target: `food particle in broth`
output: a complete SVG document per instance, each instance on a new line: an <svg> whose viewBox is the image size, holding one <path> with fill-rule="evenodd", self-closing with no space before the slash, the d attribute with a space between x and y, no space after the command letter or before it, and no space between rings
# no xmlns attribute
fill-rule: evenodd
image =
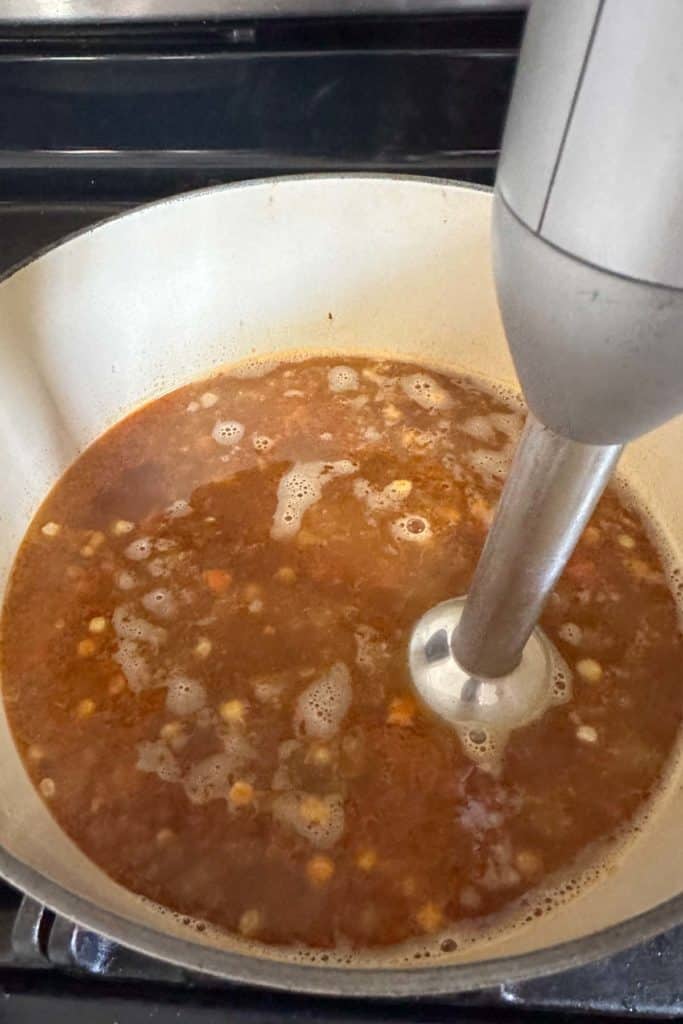
<svg viewBox="0 0 683 1024"><path fill-rule="evenodd" d="M9 720L28 772L59 824L113 879L161 905L250 939L288 947L367 949L450 932L464 922L489 921L563 872L569 877L580 854L613 837L644 808L659 784L676 741L681 711L678 611L644 521L611 487L603 497L545 609L542 624L572 672L572 698L508 737L497 772L471 758L454 731L423 708L412 689L405 653L412 626L434 603L467 591L522 423L519 407L475 381L389 360L313 358L289 364L258 364L179 389L136 412L99 439L66 472L35 517L18 554L3 610L2 681ZM457 947L451 936L437 940L445 953Z"/></svg>

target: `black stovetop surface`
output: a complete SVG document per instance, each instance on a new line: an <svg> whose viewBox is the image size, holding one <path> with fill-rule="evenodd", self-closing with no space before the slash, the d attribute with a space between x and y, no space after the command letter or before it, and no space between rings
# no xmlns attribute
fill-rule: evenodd
<svg viewBox="0 0 683 1024"><path fill-rule="evenodd" d="M141 203L191 188L277 174L351 170L434 175L491 185L523 21L522 12L488 12L437 16L211 21L134 25L0 27L0 274L65 236ZM128 951L69 923L0 883L0 1022L73 1021L79 1014L90 1024L182 1021L197 1022L343 1021L567 1021L577 1015L683 1017L683 927L606 961L551 977L452 999L357 1003L251 990L202 978Z"/></svg>

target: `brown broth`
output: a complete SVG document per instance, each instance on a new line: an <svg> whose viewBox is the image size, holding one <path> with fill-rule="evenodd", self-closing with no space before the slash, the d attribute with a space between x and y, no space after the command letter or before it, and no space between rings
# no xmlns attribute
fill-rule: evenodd
<svg viewBox="0 0 683 1024"><path fill-rule="evenodd" d="M260 377L222 375L179 389L128 417L92 445L62 477L31 524L16 561L3 612L2 673L7 714L27 770L61 827L117 882L179 913L270 943L319 947L381 947L500 912L559 870L567 872L590 844L611 838L642 809L658 785L676 740L681 714L680 637L675 603L642 519L609 488L544 612L543 626L573 671L573 698L509 737L499 775L468 760L456 735L415 701L407 671L406 646L413 624L433 604L467 590L522 422L521 409L469 379L449 377L403 363L318 358L275 367Z"/></svg>

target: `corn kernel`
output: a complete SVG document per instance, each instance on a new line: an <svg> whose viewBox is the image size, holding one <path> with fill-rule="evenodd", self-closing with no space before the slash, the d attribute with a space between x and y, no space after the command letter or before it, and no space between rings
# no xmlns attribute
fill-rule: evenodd
<svg viewBox="0 0 683 1024"><path fill-rule="evenodd" d="M391 700L387 716L387 724L402 727L407 727L413 725L416 709L416 704L412 697L408 696L396 697Z"/></svg>
<svg viewBox="0 0 683 1024"><path fill-rule="evenodd" d="M330 857L325 855L320 854L312 857L308 862L306 866L306 872L309 879L314 885L321 886L327 884L331 879L334 873L335 869L334 863Z"/></svg>
<svg viewBox="0 0 683 1024"><path fill-rule="evenodd" d="M102 616L96 616L91 619L89 623L89 632L97 634L104 632L107 626L107 620Z"/></svg>
<svg viewBox="0 0 683 1024"><path fill-rule="evenodd" d="M92 716L96 709L95 701L90 698L85 698L79 702L76 708L76 717L83 719Z"/></svg>
<svg viewBox="0 0 683 1024"><path fill-rule="evenodd" d="M96 650L96 644L91 638L85 638L78 643L77 648L77 652L80 657L88 657L93 655Z"/></svg>
<svg viewBox="0 0 683 1024"><path fill-rule="evenodd" d="M377 855L375 850L369 848L359 852L356 858L356 864L359 869L365 872L370 872L375 866L377 862Z"/></svg>
<svg viewBox="0 0 683 1024"><path fill-rule="evenodd" d="M88 558L93 556L96 550L89 544L85 544L87 545L82 546L80 550L80 555L84 557L88 557Z"/></svg>
<svg viewBox="0 0 683 1024"><path fill-rule="evenodd" d="M543 867L543 862L540 856L535 852L531 850L520 850L515 857L515 864L520 873L527 878L538 876L542 873Z"/></svg>
<svg viewBox="0 0 683 1024"><path fill-rule="evenodd" d="M600 532L597 527L590 525L584 530L583 537L584 541L592 545L597 543L600 539Z"/></svg>
<svg viewBox="0 0 683 1024"><path fill-rule="evenodd" d="M226 724L244 724L246 708L244 702L238 699L234 699L223 702L219 708L219 713L221 717Z"/></svg>
<svg viewBox="0 0 683 1024"><path fill-rule="evenodd" d="M201 395L199 399L199 403L203 409L210 408L214 406L218 401L218 396L211 392L207 391Z"/></svg>
<svg viewBox="0 0 683 1024"><path fill-rule="evenodd" d="M262 918L260 911L252 908L243 912L239 919L238 928L241 934L246 937L250 937L257 933L261 926Z"/></svg>
<svg viewBox="0 0 683 1024"><path fill-rule="evenodd" d="M195 657L202 660L206 659L209 655L211 653L212 647L211 641L205 637L200 637L196 644L193 652Z"/></svg>
<svg viewBox="0 0 683 1024"><path fill-rule="evenodd" d="M36 744L32 744L28 749L27 753L28 759L32 761L37 762L43 759L45 755L43 748Z"/></svg>
<svg viewBox="0 0 683 1024"><path fill-rule="evenodd" d="M443 920L443 915L439 907L434 903L430 901L423 905L417 913L416 918L418 925L424 932L431 933L435 932L442 926Z"/></svg>
<svg viewBox="0 0 683 1024"><path fill-rule="evenodd" d="M586 658L578 661L576 665L576 669L580 677L585 681L591 683L596 683L600 681L603 675L603 670L601 665L597 660L590 658Z"/></svg>
<svg viewBox="0 0 683 1024"><path fill-rule="evenodd" d="M282 566L275 572L275 579L279 582L285 584L291 584L296 581L297 575L294 569L289 566Z"/></svg>
<svg viewBox="0 0 683 1024"><path fill-rule="evenodd" d="M254 795L253 785L243 780L237 780L231 787L229 793L229 801L235 807L244 807L248 805L252 802Z"/></svg>
<svg viewBox="0 0 683 1024"><path fill-rule="evenodd" d="M384 420L387 425L391 425L399 422L402 418L402 412L392 403L387 403L383 408L382 412Z"/></svg>
<svg viewBox="0 0 683 1024"><path fill-rule="evenodd" d="M618 534L617 540L620 546L626 549L630 550L636 547L636 542L633 537L624 533Z"/></svg>
<svg viewBox="0 0 683 1024"><path fill-rule="evenodd" d="M41 527L41 532L46 536L52 538L57 536L61 530L61 526L53 521L49 521Z"/></svg>
<svg viewBox="0 0 683 1024"><path fill-rule="evenodd" d="M159 830L156 835L156 841L159 846L166 846L175 838L175 834L172 829L166 827Z"/></svg>

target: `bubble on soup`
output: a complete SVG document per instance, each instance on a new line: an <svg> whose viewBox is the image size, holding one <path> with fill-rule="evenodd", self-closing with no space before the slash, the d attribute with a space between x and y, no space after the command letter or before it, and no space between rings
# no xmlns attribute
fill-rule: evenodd
<svg viewBox="0 0 683 1024"><path fill-rule="evenodd" d="M122 590L129 590L135 588L138 582L135 574L126 570L119 570L114 577L114 581L117 587Z"/></svg>
<svg viewBox="0 0 683 1024"><path fill-rule="evenodd" d="M495 429L490 416L475 415L468 418L463 423L458 425L459 429L475 439L485 443L495 442Z"/></svg>
<svg viewBox="0 0 683 1024"><path fill-rule="evenodd" d="M204 804L218 798L227 799L229 790L229 778L232 768L231 760L225 753L217 753L208 756L192 766L183 779L183 786L188 799L195 804Z"/></svg>
<svg viewBox="0 0 683 1024"><path fill-rule="evenodd" d="M118 638L142 642L148 644L156 651L166 639L166 632L164 628L153 624L135 614L131 606L126 604L116 607L112 616L112 625Z"/></svg>
<svg viewBox="0 0 683 1024"><path fill-rule="evenodd" d="M452 407L453 400L449 393L435 380L429 375L422 373L414 373L400 378L401 388L406 395L424 409L429 410L443 410Z"/></svg>
<svg viewBox="0 0 683 1024"><path fill-rule="evenodd" d="M572 622L566 622L560 626L558 633L559 637L566 642L576 646L580 644L582 640L583 632L580 626Z"/></svg>
<svg viewBox="0 0 683 1024"><path fill-rule="evenodd" d="M431 527L427 519L421 516L413 515L406 515L394 521L390 527L392 535L396 540L402 541L406 541L419 544L429 542L432 537L432 532Z"/></svg>
<svg viewBox="0 0 683 1024"><path fill-rule="evenodd" d="M156 741L142 741L137 745L138 757L136 768L141 771L156 774L162 781L173 782L178 780L180 776L180 770L175 756L162 740Z"/></svg>
<svg viewBox="0 0 683 1024"><path fill-rule="evenodd" d="M228 420L216 421L211 436L217 443L223 446L230 447L237 444L241 440L244 435L245 429L243 425L236 421Z"/></svg>
<svg viewBox="0 0 683 1024"><path fill-rule="evenodd" d="M273 818L280 823L291 828L300 836L310 842L312 846L321 849L328 849L337 843L344 833L345 822L343 798L336 793L320 797L309 793L282 793L273 802L272 808Z"/></svg>
<svg viewBox="0 0 683 1024"><path fill-rule="evenodd" d="M326 673L312 683L300 694L296 704L294 723L296 731L317 739L328 739L337 732L350 707L352 696L351 679L349 670L343 662L336 662Z"/></svg>
<svg viewBox="0 0 683 1024"><path fill-rule="evenodd" d="M148 558L152 551L152 543L149 537L144 537L133 541L124 549L124 555L131 560L136 561L140 561Z"/></svg>
<svg viewBox="0 0 683 1024"><path fill-rule="evenodd" d="M112 656L114 661L118 663L125 677L130 690L135 693L147 688L150 684L151 674L146 658L140 649L140 645L133 640L125 639L119 641L117 647Z"/></svg>
<svg viewBox="0 0 683 1024"><path fill-rule="evenodd" d="M176 673L169 677L167 684L166 708L171 713L183 717L194 713L203 708L206 702L206 696L204 688L198 681L184 674Z"/></svg>
<svg viewBox="0 0 683 1024"><path fill-rule="evenodd" d="M402 479L393 480L383 488L375 488L365 478L359 478L353 481L353 492L355 497L366 504L368 510L371 514L376 512L396 510L405 501L412 491L412 484L410 480Z"/></svg>
<svg viewBox="0 0 683 1024"><path fill-rule="evenodd" d="M376 671L389 654L387 641L383 639L379 631L368 625L359 625L355 631L356 651L356 662L359 667L368 672Z"/></svg>
<svg viewBox="0 0 683 1024"><path fill-rule="evenodd" d="M172 519L183 518L192 514L193 510L190 504L185 499L178 499L170 504L166 510L166 515Z"/></svg>
<svg viewBox="0 0 683 1024"><path fill-rule="evenodd" d="M262 377L271 373L280 366L280 362L274 360L262 359L250 359L232 368L227 373L228 377L240 379L253 379Z"/></svg>
<svg viewBox="0 0 683 1024"><path fill-rule="evenodd" d="M174 617L177 611L177 606L176 601L171 591L165 588L158 588L142 596L141 601L144 608L152 614L163 620L168 620Z"/></svg>
<svg viewBox="0 0 683 1024"><path fill-rule="evenodd" d="M358 389L359 385L359 377L357 371L351 367L344 365L340 365L331 368L328 372L328 384L331 391L335 392L354 391Z"/></svg>
<svg viewBox="0 0 683 1024"><path fill-rule="evenodd" d="M269 437L265 435L256 433L252 435L252 442L254 449L258 452L267 452L273 445L273 440Z"/></svg>
<svg viewBox="0 0 683 1024"><path fill-rule="evenodd" d="M330 481L337 477L353 474L357 471L357 464L347 459L331 462L318 461L296 463L280 480L277 493L277 504L271 529L271 538L278 540L288 539L299 531L304 513L322 497L323 487Z"/></svg>
<svg viewBox="0 0 683 1024"><path fill-rule="evenodd" d="M500 485L508 472L514 452L513 446L509 445L503 448L494 450L477 449L464 456L471 468L480 474L486 483L493 486Z"/></svg>

